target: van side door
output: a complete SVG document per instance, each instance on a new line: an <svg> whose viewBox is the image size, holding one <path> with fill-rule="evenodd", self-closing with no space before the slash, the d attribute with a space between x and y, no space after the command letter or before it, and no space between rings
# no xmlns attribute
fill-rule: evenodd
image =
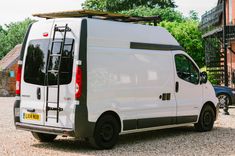
<svg viewBox="0 0 235 156"><path fill-rule="evenodd" d="M197 66L189 56L181 52L177 53L172 52L174 53L175 71L175 92L177 104L177 124L190 123L196 122L199 114L202 103L202 94L203 96L202 86L200 83L200 74L199 70Z"/></svg>

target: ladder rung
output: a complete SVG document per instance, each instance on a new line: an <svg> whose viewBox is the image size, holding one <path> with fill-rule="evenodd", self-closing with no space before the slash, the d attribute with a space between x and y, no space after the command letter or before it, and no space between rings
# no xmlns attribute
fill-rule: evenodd
<svg viewBox="0 0 235 156"><path fill-rule="evenodd" d="M57 102L50 102L48 101L47 103L57 104Z"/></svg>
<svg viewBox="0 0 235 156"><path fill-rule="evenodd" d="M58 70L48 70L48 72L53 73L58 73Z"/></svg>
<svg viewBox="0 0 235 156"><path fill-rule="evenodd" d="M55 31L63 32L68 31L66 32L71 31L71 29L65 26L57 26L55 29Z"/></svg>
<svg viewBox="0 0 235 156"><path fill-rule="evenodd" d="M50 54L50 57L57 57L61 56L61 54Z"/></svg>
<svg viewBox="0 0 235 156"><path fill-rule="evenodd" d="M60 40L54 40L51 42L56 43L61 43L65 41L62 39Z"/></svg>
<svg viewBox="0 0 235 156"><path fill-rule="evenodd" d="M64 44L64 46L72 46L74 44Z"/></svg>

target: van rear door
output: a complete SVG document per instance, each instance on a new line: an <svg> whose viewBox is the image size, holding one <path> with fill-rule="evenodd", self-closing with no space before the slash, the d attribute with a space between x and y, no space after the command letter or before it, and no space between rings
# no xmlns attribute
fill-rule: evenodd
<svg viewBox="0 0 235 156"><path fill-rule="evenodd" d="M69 128L73 128L74 122L74 110L76 101L75 98L75 85L76 61L79 55L74 51L78 51L79 45L78 45L80 30L80 20L73 21L61 19L59 20L49 20L42 22L38 22L33 25L30 32L26 46L26 50L23 63L22 71L21 94L21 122L39 125L43 125L52 127ZM70 30L65 33L64 28L66 24Z"/></svg>
<svg viewBox="0 0 235 156"><path fill-rule="evenodd" d="M80 27L80 22L73 21L60 19L56 19L54 24L52 33L54 37L51 38L50 55L49 53L47 76L45 80L46 81L45 94L45 107L44 105L45 113L45 125L49 126L65 128L73 128L74 122L75 95L75 88L76 58L79 58L75 52L78 47L77 43L79 43L75 41L79 41Z"/></svg>
<svg viewBox="0 0 235 156"><path fill-rule="evenodd" d="M21 85L21 95L20 122L25 123L29 123L39 125L44 125L45 118L44 114L45 96L45 76L46 68L47 56L49 45L49 35L51 34L51 30L53 25L53 20L45 22L38 22L33 24L30 31L27 41L23 63Z"/></svg>

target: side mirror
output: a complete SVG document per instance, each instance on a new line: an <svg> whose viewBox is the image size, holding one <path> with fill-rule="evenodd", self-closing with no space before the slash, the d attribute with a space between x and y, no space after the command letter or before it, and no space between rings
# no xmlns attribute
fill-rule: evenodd
<svg viewBox="0 0 235 156"><path fill-rule="evenodd" d="M207 73L205 71L201 73L200 74L200 82L201 84L206 83L207 83L208 79Z"/></svg>

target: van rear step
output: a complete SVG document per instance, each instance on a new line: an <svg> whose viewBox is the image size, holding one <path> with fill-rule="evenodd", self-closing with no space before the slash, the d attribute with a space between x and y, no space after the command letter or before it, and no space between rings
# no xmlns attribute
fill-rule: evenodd
<svg viewBox="0 0 235 156"><path fill-rule="evenodd" d="M51 107L47 107L47 111L60 111L58 112L63 111L63 108L58 107L60 108Z"/></svg>
<svg viewBox="0 0 235 156"><path fill-rule="evenodd" d="M29 131L39 132L44 133L46 132L51 134L55 134L59 135L60 134L68 136L74 136L74 130L72 129L65 128L61 128L49 127L36 125L28 124L17 122L16 123L16 127L17 129L21 129Z"/></svg>

